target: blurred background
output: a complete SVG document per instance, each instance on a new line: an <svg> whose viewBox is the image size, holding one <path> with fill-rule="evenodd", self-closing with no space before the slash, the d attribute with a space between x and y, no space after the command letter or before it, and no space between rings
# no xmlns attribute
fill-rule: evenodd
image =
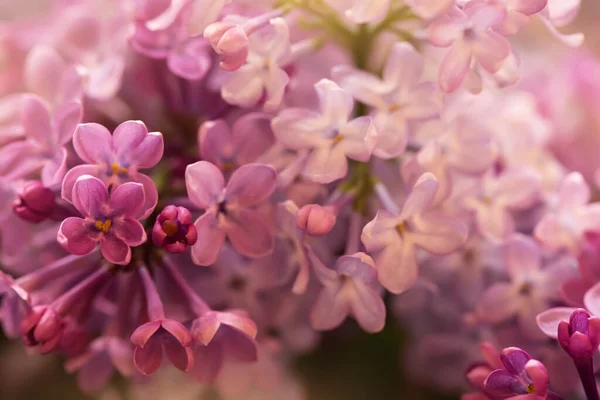
<svg viewBox="0 0 600 400"><path fill-rule="evenodd" d="M362 332L352 321L348 321L341 329L326 334L320 345L315 351L296 360L293 364L295 377L305 388L307 400L342 400L390 399L428 400L459 399L460 393L436 393L426 380L411 378L411 359L405 357L411 349L404 336L402 327L391 320L382 333L371 335ZM215 399L215 394L190 381L186 382L175 372L165 371L159 386L152 384L149 389L132 389L128 383L116 380L103 392L94 397L83 395L77 387L74 376L66 373L61 359L55 355L41 356L33 353L28 354L21 344L0 336L0 400L54 399L69 400L98 398L109 400L143 398L148 400L163 399ZM583 7L576 23L563 30L567 32L583 32L587 38L583 50L600 56L600 23L600 0L582 0ZM565 47L549 35L541 23L533 23L523 35L525 59L533 55L526 52L544 53L558 64L572 50ZM13 0L0 0L0 20L9 20L44 8L45 0L32 0L20 2ZM279 395L278 400L293 399L284 393ZM593 114L600 115L600 103L597 112L591 110ZM586 134L593 135L593 126Z"/></svg>

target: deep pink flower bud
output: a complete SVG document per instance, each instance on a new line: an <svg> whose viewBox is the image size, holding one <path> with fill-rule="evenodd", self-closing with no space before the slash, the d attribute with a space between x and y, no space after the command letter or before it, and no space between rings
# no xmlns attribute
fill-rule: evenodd
<svg viewBox="0 0 600 400"><path fill-rule="evenodd" d="M35 306L30 313L21 323L21 330L25 344L29 346L34 346L41 345L40 349L42 353L47 353L55 349L60 342L62 336L64 324L62 319L52 307L44 306Z"/></svg>
<svg viewBox="0 0 600 400"><path fill-rule="evenodd" d="M21 218L29 222L38 223L43 221L49 217L53 212L55 208L55 195L51 190L43 186L43 184L39 181L31 181L22 188L19 194L19 198L14 201L13 208L14 212Z"/></svg>
<svg viewBox="0 0 600 400"><path fill-rule="evenodd" d="M330 208L315 204L308 204L299 210L296 216L296 223L297 227L312 236L321 236L325 235L331 231L335 225L336 221L336 216Z"/></svg>
<svg viewBox="0 0 600 400"><path fill-rule="evenodd" d="M574 359L582 359L586 358L591 359L597 349L599 344L600 326L600 318L596 316L592 316L587 310L581 309L577 309L572 313L568 322L565 320L561 321L558 326L558 340L562 348Z"/></svg>
<svg viewBox="0 0 600 400"><path fill-rule="evenodd" d="M157 218L152 231L152 237L153 243L157 246L165 248L168 252L175 253L181 253L185 251L187 247L195 244L197 240L197 232L196 228L193 224L193 220L191 212L186 207L179 207L172 205L168 205L162 211Z"/></svg>

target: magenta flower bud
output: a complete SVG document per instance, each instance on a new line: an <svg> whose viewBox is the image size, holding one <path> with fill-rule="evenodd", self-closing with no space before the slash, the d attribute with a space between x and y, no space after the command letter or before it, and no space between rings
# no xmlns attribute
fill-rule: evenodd
<svg viewBox="0 0 600 400"><path fill-rule="evenodd" d="M154 244L159 247L162 247L170 253L181 253L185 251L187 247L195 244L198 238L196 228L193 224L193 220L191 212L186 207L179 207L172 205L168 205L162 211L157 218L152 231L152 239Z"/></svg>
<svg viewBox="0 0 600 400"><path fill-rule="evenodd" d="M558 330L558 340L562 348L574 359L591 359L599 345L600 323L600 318L590 314L587 310L581 309L577 309L572 313L568 322L564 320L559 323Z"/></svg>
<svg viewBox="0 0 600 400"><path fill-rule="evenodd" d="M312 236L321 236L325 235L331 231L335 225L336 221L336 215L332 212L330 208L315 204L310 204L301 208L296 215L296 223L297 227Z"/></svg>
<svg viewBox="0 0 600 400"><path fill-rule="evenodd" d="M31 181L22 188L18 199L16 199L13 205L13 211L21 218L29 222L38 223L44 221L53 213L55 206L55 197L53 192L47 188L39 181Z"/></svg>

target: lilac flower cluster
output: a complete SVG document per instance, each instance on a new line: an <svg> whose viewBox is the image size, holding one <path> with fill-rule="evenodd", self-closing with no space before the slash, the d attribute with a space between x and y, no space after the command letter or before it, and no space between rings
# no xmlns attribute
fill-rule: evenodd
<svg viewBox="0 0 600 400"><path fill-rule="evenodd" d="M560 81L536 72L535 61L520 63L520 31L537 19L564 45L579 46L584 36L557 31L574 20L581 4L573 0L53 0L45 14L7 23L0 31L0 54L11 62L0 70L0 266L1 321L4 333L43 353L60 352L84 391L100 390L116 371L125 376L152 375L168 363L202 383L213 384L226 399L248 390L223 384L224 376L254 374L277 378L263 389L277 398L303 398L286 369L295 355L316 348L322 331L336 329L351 317L366 333L380 332L388 321L399 321L410 336L409 373L442 389L472 390L463 399L560 399L579 392L598 400L593 360L600 340L600 203L592 202L600 185L600 165L594 152L585 162L568 152L582 128L568 101L583 110L598 99L579 74L599 75L600 65L578 53L560 72Z"/></svg>

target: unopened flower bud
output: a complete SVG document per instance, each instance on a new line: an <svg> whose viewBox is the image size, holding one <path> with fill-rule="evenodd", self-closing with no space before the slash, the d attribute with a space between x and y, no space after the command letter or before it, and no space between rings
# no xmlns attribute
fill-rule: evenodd
<svg viewBox="0 0 600 400"><path fill-rule="evenodd" d="M204 32L204 36L209 42L213 48L219 55L223 56L220 66L224 69L230 71L236 70L246 63L249 51L249 41L246 33L241 25L225 22L216 22L207 27Z"/></svg>
<svg viewBox="0 0 600 400"><path fill-rule="evenodd" d="M37 223L41 222L48 218L53 212L55 208L55 195L51 190L43 186L41 182L37 181L33 181L26 184L21 190L19 198L14 201L13 208L14 212L21 218L30 222Z"/></svg>
<svg viewBox="0 0 600 400"><path fill-rule="evenodd" d="M164 208L157 218L152 231L152 237L153 243L157 246L162 247L167 251L173 253L182 253L190 246L196 243L197 239L197 232L196 228L193 224L193 220L191 212L186 207L178 207L173 205L169 205Z"/></svg>
<svg viewBox="0 0 600 400"><path fill-rule="evenodd" d="M296 215L296 223L297 227L312 236L321 236L325 235L331 231L335 225L336 221L336 216L329 208L314 204L310 204L301 208Z"/></svg>
<svg viewBox="0 0 600 400"><path fill-rule="evenodd" d="M558 328L558 340L562 348L574 359L591 359L597 349L599 344L600 326L600 318L590 314L587 310L581 309L577 309L572 313L568 322L564 320L559 323Z"/></svg>

